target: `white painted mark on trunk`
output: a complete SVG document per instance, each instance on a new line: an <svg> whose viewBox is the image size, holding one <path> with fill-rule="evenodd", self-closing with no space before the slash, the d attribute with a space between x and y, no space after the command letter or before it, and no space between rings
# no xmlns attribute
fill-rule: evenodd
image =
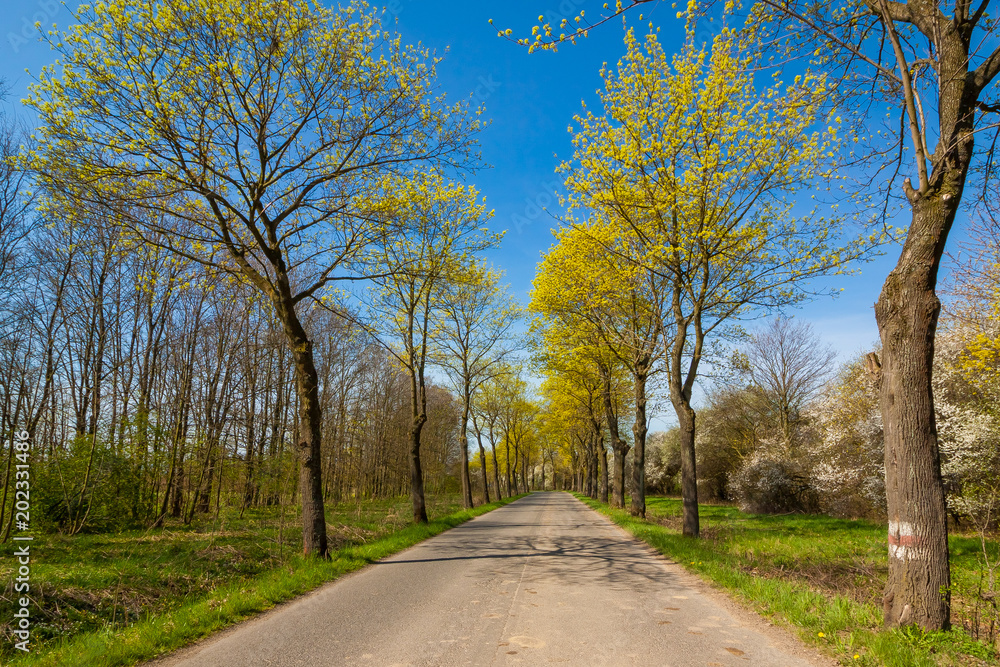
<svg viewBox="0 0 1000 667"><path fill-rule="evenodd" d="M918 534L913 524L895 520L889 522L888 531L888 549L890 558L895 558L901 560L916 560L923 557L922 551L919 547L923 540Z"/></svg>

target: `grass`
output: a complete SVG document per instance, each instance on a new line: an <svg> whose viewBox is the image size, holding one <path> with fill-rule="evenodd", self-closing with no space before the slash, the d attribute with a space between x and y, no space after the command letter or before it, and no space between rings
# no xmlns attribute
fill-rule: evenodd
<svg viewBox="0 0 1000 667"><path fill-rule="evenodd" d="M648 498L646 521L578 494L583 502L609 516L614 522L690 570L735 595L765 616L793 627L803 639L850 666L933 667L944 665L985 665L998 663L997 647L974 639L960 626L962 619L956 617L952 632L924 632L914 628L886 630L882 628L881 598L887 575L884 524L811 515L758 516L744 514L734 507L700 505L702 539L692 539L681 536L681 501L673 498ZM951 536L953 607L960 614L970 601L962 597L975 589L981 572L977 556L981 548L979 537ZM989 546L995 559L999 545L994 541Z"/></svg>
<svg viewBox="0 0 1000 667"><path fill-rule="evenodd" d="M516 499L512 498L462 511L458 495L428 497L428 515L440 517L425 525L412 525L409 499L377 500L340 504L326 509L332 557L325 561L300 557L301 531L294 511L271 508L248 511L241 519L236 512L188 526L170 525L163 529L69 537L57 535L36 536L31 547L33 558L31 577L34 616L30 654L14 650L9 625L0 626L7 638L0 650L0 663L13 666L106 667L134 664L174 650L364 566ZM0 602L0 620L14 617L13 568L1 567L0 580L9 582ZM6 567L14 559L2 559Z"/></svg>

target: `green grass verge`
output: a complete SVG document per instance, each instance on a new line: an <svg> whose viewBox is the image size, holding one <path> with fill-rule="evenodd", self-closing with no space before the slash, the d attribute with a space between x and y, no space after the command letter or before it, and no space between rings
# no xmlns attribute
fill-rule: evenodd
<svg viewBox="0 0 1000 667"><path fill-rule="evenodd" d="M237 575L214 587L201 586L201 595L174 596L166 609L158 613L147 613L140 620L124 623L107 622L98 628L33 645L32 652L17 656L5 655L11 667L113 667L135 664L170 652L311 590L323 584L515 500L521 495L466 510L454 511L425 525L397 526L401 518L397 505L408 505L408 501L370 501L328 510L328 522L343 529L333 531L333 543L344 543L328 560L306 559L299 555L278 557L270 568L250 575ZM131 575L158 578L152 575L158 569L155 561L136 557L132 552L126 570L120 560L113 560L114 566L104 568L103 574L121 579ZM79 565L81 585L95 585L94 564L108 557L97 548L88 550L89 561ZM190 562L207 559L198 557L205 549L193 550L188 542L179 544L168 537L160 546L187 557L181 561ZM111 536L84 536L91 537L89 546L106 544ZM233 550L224 539L216 539L211 549ZM284 532L295 533L282 525L282 541L289 538ZM79 555L86 549L78 543L74 551ZM43 555L47 546L43 543L37 551ZM344 532L355 535L354 539L343 538ZM171 576L185 576L173 570ZM62 579L72 581L73 575Z"/></svg>
<svg viewBox="0 0 1000 667"><path fill-rule="evenodd" d="M878 604L885 582L885 527L871 522L844 520L812 515L762 516L743 514L733 507L700 505L702 539L685 538L680 532L681 501L667 498L648 498L646 521L577 493L579 499L687 569L730 592L763 615L793 627L806 642L816 646L846 665L904 667L935 667L943 665L997 665L998 657L995 647L971 638L963 629L927 633L915 628L884 630L880 608ZM978 539L958 536L951 538L953 581L957 589L970 584L980 575L975 553L981 546ZM996 556L997 543L988 546Z"/></svg>

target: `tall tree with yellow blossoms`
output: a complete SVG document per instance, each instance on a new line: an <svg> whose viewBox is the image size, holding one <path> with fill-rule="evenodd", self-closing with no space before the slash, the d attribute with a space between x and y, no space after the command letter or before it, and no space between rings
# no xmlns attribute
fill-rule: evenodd
<svg viewBox="0 0 1000 667"><path fill-rule="evenodd" d="M631 388L626 367L618 353L611 348L600 328L608 325L603 316L595 313L600 299L596 291L599 280L593 280L598 271L590 266L587 255L573 255L562 241L547 254L535 280L531 308L535 314L532 327L536 337L535 361L540 370L562 394L572 397L582 408L592 430L585 444L585 493L608 501L608 467L604 439L606 433L612 450L613 464L610 485L612 507L623 507L626 489L625 460L633 444L621 433L619 417L628 407L627 393Z"/></svg>
<svg viewBox="0 0 1000 667"><path fill-rule="evenodd" d="M545 405L542 420L549 437L556 439L558 448L570 464L572 475L572 489L599 499L603 502L608 502L608 474L607 457L603 437L603 412L601 408L601 388L599 379L596 375L570 372L550 373L540 388Z"/></svg>
<svg viewBox="0 0 1000 667"><path fill-rule="evenodd" d="M65 33L49 32L49 42L62 58L42 71L28 101L39 113L43 127L32 159L49 193L131 232L138 240L155 244L254 286L269 300L294 357L299 408L298 449L305 553L326 555L327 544L321 482L319 385L310 334L304 325L303 313L334 281L359 279L376 270L359 260L370 246L388 243L405 231L407 220L379 215L371 204L385 198L386 174L476 165L473 136L479 124L466 104L450 105L434 91L435 61L428 53L407 46L380 25L379 14L358 2L333 10L308 0L106 0L79 7L75 25Z"/></svg>
<svg viewBox="0 0 1000 667"><path fill-rule="evenodd" d="M552 315L561 313L566 317L577 317L587 322L600 343L630 376L633 393L633 457L630 510L633 515L645 517L645 441L648 428L647 407L647 383L655 365L663 332L663 311L667 282L657 272L633 262L621 262L620 256L634 256L637 240L634 235L621 233L621 229L592 219L585 227L569 227L557 232L558 244L547 253L539 267L532 294L532 309ZM611 402L611 391L605 391L604 407L615 456L615 505L624 506L624 462L627 444L619 437L616 413Z"/></svg>
<svg viewBox="0 0 1000 667"><path fill-rule="evenodd" d="M832 178L835 127L820 129L819 104L826 86L823 78L807 74L790 83L758 88L751 73L754 63L745 54L747 36L725 27L708 50L689 42L678 56L668 57L653 31L642 42L630 31L625 40L627 52L615 68L603 69L602 110L575 117L574 158L563 164L570 211L577 216L597 216L638 241L626 255L617 250L619 244L603 243L622 260L653 272L670 283L664 307L670 327L664 353L670 397L680 425L685 535L699 534L695 456L695 411L690 400L706 352L706 342L741 317L790 306L823 291L812 279L841 272L845 264L864 255L879 238L841 239L841 221L795 210L792 196L817 179Z"/></svg>
<svg viewBox="0 0 1000 667"><path fill-rule="evenodd" d="M411 497L414 522L427 523L420 449L423 428L427 421L426 369L434 354L435 338L441 336L450 318L446 307L451 304L454 289L468 278L473 253L498 245L501 235L489 233L484 226L492 214L479 199L476 189L448 182L434 174L413 174L408 179L385 184L385 192L393 192L379 203L379 216L407 228L407 234L385 244L374 254L374 265L382 267L383 274L373 280L371 302L373 329L405 371L410 387L409 455L411 479Z"/></svg>

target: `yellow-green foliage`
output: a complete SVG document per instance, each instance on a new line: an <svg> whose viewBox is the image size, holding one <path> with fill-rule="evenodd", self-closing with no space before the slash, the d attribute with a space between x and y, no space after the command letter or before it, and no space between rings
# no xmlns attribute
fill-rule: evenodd
<svg viewBox="0 0 1000 667"><path fill-rule="evenodd" d="M650 268L679 285L681 302L725 318L747 307L784 305L804 297L797 285L811 276L843 272L843 264L860 256L882 237L875 235L840 243L841 219L823 219L815 210L797 215L788 196L820 180L835 178L836 119L826 126L820 106L827 85L824 77L807 73L796 77L792 84L756 85L752 59L742 49L754 35L725 28L708 50L689 41L678 55L670 58L653 30L641 41L631 30L626 37L627 53L615 68L604 68L601 113L589 111L575 118L574 159L562 163L568 194L566 202L575 215L601 219L601 226L590 225L596 238L613 238L627 250L622 258Z"/></svg>
<svg viewBox="0 0 1000 667"><path fill-rule="evenodd" d="M475 163L473 135L480 125L466 102L450 105L434 91L436 59L381 28L379 13L358 2L332 9L308 0L110 0L80 7L73 28L48 33L51 44L63 57L41 72L27 101L40 114L39 146L29 157L48 185L49 205L78 218L84 211L104 215L147 238L154 235L177 254L242 275L268 294L278 289L269 276L283 260L304 290L327 283L330 265L342 265L366 247L399 230L387 224L379 204L396 193L386 188L411 175L415 163L423 173L446 163L459 166ZM429 181L415 178L418 190Z"/></svg>

